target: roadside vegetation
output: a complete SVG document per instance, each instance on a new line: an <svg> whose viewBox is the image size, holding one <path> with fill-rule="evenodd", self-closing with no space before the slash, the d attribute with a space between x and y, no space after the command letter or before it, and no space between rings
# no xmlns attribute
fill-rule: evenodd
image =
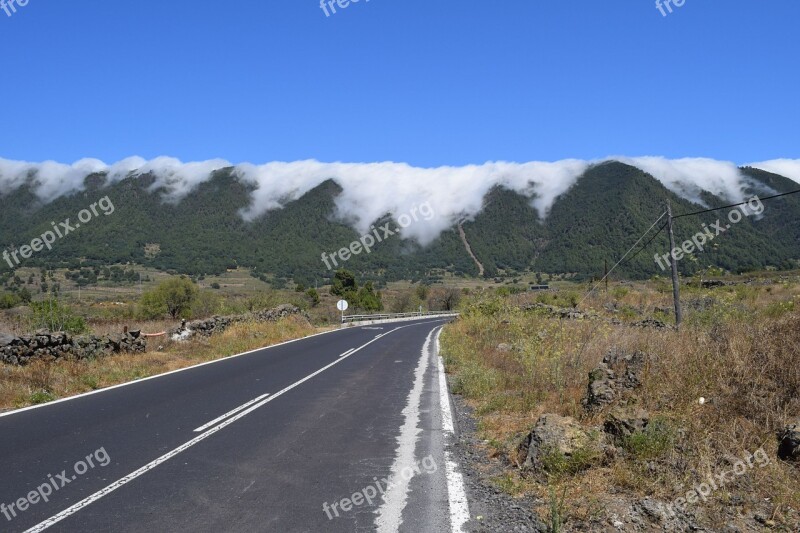
<svg viewBox="0 0 800 533"><path fill-rule="evenodd" d="M107 355L78 360L66 358L53 361L37 359L24 367L0 363L0 411L38 404L158 374L305 336L338 326L341 317L335 303L343 297L351 303L348 313L401 312L453 309L464 292L460 289L428 286L422 283L404 284L380 290L370 280L359 280L348 270L337 270L330 285L311 287L298 283L293 287L276 288L252 276L252 272L234 270L223 276L200 279L125 266L121 267L60 270L21 269L6 278L6 291L0 291L0 334L31 335L40 330L78 335L119 335L125 330L157 335L147 339L147 352ZM304 314L290 316L275 322L248 321L234 324L221 334L178 342L170 339L169 332L180 326L183 320L207 319L214 316L243 315L275 308L283 304L290 304L300 308Z"/></svg>
<svg viewBox="0 0 800 533"><path fill-rule="evenodd" d="M122 354L86 360L60 360L53 363L38 361L26 366L0 365L0 410L13 409L42 403L160 374L313 334L317 331L304 317L291 316L276 322L260 323L254 322L234 324L219 335L197 339L187 342L174 342L161 338L145 354Z"/></svg>
<svg viewBox="0 0 800 533"><path fill-rule="evenodd" d="M475 290L464 304L462 317L443 331L442 349L453 393L462 395L475 414L486 452L504 471L492 481L509 494L534 498L536 512L552 531L611 530L640 521L657 529L689 530L700 527L718 531L735 524L743 531L775 530L796 531L800 521L799 467L778 459L776 433L800 416L800 282L797 274L766 273L762 275L722 278L731 284L705 289L699 277L687 281L681 292L686 322L678 332L671 327L671 287L665 279L601 286L580 305L579 313L562 317L557 310L573 308L585 297L587 285L538 294L491 290ZM546 450L535 466L523 464L525 455L520 446L545 413L574 418L586 439L567 454L558 449ZM641 354L642 366L634 377L618 370L617 379L634 379L630 393L593 410L585 406L590 380L607 356ZM750 457L759 450L766 452L770 464L754 467L672 517L662 510L710 477L730 469L737 460ZM646 412L647 425L616 436L607 433L609 417L619 408Z"/></svg>

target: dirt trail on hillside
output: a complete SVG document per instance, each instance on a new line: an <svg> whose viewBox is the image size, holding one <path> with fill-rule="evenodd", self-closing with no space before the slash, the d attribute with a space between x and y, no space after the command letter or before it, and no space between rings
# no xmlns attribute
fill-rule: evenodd
<svg viewBox="0 0 800 533"><path fill-rule="evenodd" d="M485 271L484 267L474 254L468 241L465 233L463 229L462 223L458 223L458 228L461 239L464 244L466 250L477 266L479 270L479 277L483 277Z"/></svg>

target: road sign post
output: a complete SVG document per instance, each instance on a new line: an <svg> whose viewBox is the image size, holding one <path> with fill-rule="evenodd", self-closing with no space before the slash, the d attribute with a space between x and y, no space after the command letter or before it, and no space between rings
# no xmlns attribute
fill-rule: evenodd
<svg viewBox="0 0 800 533"><path fill-rule="evenodd" d="M341 300L337 302L337 309L341 311L341 322L344 323L344 312L348 309L349 305L347 301L345 300Z"/></svg>

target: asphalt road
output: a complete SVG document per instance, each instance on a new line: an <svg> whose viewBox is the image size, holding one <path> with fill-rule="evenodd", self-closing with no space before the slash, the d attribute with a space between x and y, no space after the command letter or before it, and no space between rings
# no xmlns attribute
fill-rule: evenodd
<svg viewBox="0 0 800 533"><path fill-rule="evenodd" d="M460 475L446 453L450 408L447 395L443 394L435 350L437 332L447 320L431 319L346 329L324 334L65 401L0 416L0 531L260 532L457 531L468 512L459 489Z"/></svg>

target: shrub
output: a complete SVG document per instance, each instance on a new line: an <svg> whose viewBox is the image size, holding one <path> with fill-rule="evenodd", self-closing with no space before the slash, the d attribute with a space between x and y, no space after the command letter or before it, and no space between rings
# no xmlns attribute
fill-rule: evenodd
<svg viewBox="0 0 800 533"><path fill-rule="evenodd" d="M191 315L195 318L200 318L212 316L218 313L221 308L221 298L214 292L205 290L199 292L191 305Z"/></svg>
<svg viewBox="0 0 800 533"><path fill-rule="evenodd" d="M634 433L622 440L623 448L634 456L640 459L652 459L660 457L664 455L674 447L677 433L667 421L663 419L654 419L643 431Z"/></svg>
<svg viewBox="0 0 800 533"><path fill-rule="evenodd" d="M769 304L766 308L764 312L767 317L772 318L779 318L786 314L790 313L794 311L794 301L789 301L785 302L776 302Z"/></svg>
<svg viewBox="0 0 800 533"><path fill-rule="evenodd" d="M31 303L32 314L30 318L30 323L31 329L46 329L52 331L63 331L72 334L82 334L88 332L88 327L84 318L78 315L74 314L70 308L60 303L55 299L49 299L45 301Z"/></svg>
<svg viewBox="0 0 800 533"><path fill-rule="evenodd" d="M31 405L37 405L50 402L55 400L57 398L52 394L45 391L36 391L29 396L28 401Z"/></svg>
<svg viewBox="0 0 800 533"><path fill-rule="evenodd" d="M551 450L544 454L542 458L542 464L544 471L553 476L560 477L567 475L574 475L584 471L590 468L597 463L601 456L599 449L591 444L577 449L568 456L557 450Z"/></svg>
<svg viewBox="0 0 800 533"><path fill-rule="evenodd" d="M310 302L312 307L316 307L320 302L320 297L317 290L315 288L311 288L306 291L306 296Z"/></svg>
<svg viewBox="0 0 800 533"><path fill-rule="evenodd" d="M617 287L612 290L612 296L616 299L621 299L625 297L629 293L629 289L625 287Z"/></svg>
<svg viewBox="0 0 800 533"><path fill-rule="evenodd" d="M2 293L0 296L0 309L10 309L18 305L23 301L17 295L10 293Z"/></svg>

